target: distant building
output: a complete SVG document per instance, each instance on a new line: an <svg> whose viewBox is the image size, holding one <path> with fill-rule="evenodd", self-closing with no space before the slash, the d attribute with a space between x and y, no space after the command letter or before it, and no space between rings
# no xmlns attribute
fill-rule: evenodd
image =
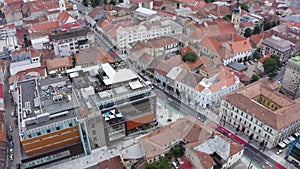
<svg viewBox="0 0 300 169"><path fill-rule="evenodd" d="M298 56L291 58L287 63L286 70L285 68L285 73L283 77L283 81L282 85L281 90L284 94L292 99L296 99L300 97L300 56Z"/></svg>
<svg viewBox="0 0 300 169"><path fill-rule="evenodd" d="M122 17L115 19L108 19L102 20L97 23L97 29L103 37L103 39L107 41L109 45L117 49L122 53L125 53L130 48L129 44L141 41L147 41L151 39L163 37L170 36L177 34L181 34L183 30L182 26L171 20L163 18L157 19L152 20L154 21L144 21L138 24L135 23L133 18L126 16L127 17Z"/></svg>
<svg viewBox="0 0 300 169"><path fill-rule="evenodd" d="M281 62L286 62L288 59L290 55L292 55L294 50L295 44L287 40L283 39L279 38L281 37L272 36L271 37L265 38L262 42L261 50L260 51L262 56L269 55L267 54L273 55L271 54L277 55L280 59Z"/></svg>
<svg viewBox="0 0 300 169"><path fill-rule="evenodd" d="M265 147L270 149L276 146L295 132L300 130L300 99L292 100L279 92L280 83L269 78L265 78L260 80L228 94L222 97L223 98L220 109L220 123L225 126L229 125L234 128L239 128L239 130L249 136L252 135L254 141L256 141L260 144L264 145L263 148Z"/></svg>
<svg viewBox="0 0 300 169"><path fill-rule="evenodd" d="M69 56L72 54L79 53L79 51L83 50L92 46L94 42L94 37L92 31L91 33L87 27L83 27L85 28L78 29L68 32L52 35L52 39L55 55L59 57L65 56Z"/></svg>

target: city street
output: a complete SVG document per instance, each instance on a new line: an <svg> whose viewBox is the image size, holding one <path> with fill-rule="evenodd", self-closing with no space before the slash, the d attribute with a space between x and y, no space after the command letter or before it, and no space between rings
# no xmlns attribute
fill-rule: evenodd
<svg viewBox="0 0 300 169"><path fill-rule="evenodd" d="M5 106L5 110L6 126L8 135L10 135L12 136L12 140L14 144L13 152L14 156L13 161L9 161L9 168L12 167L16 167L16 164L19 164L21 160L22 159L20 149L21 151L19 135L18 132L17 115L15 111L15 109L12 102L11 101L11 96L9 92L9 87L8 80L7 77L4 83L4 94ZM12 126L13 130L13 132L10 132L9 130L9 126ZM11 153L9 151L9 144L8 146L8 157L9 157ZM13 118L11 114L13 112L14 112L14 116Z"/></svg>

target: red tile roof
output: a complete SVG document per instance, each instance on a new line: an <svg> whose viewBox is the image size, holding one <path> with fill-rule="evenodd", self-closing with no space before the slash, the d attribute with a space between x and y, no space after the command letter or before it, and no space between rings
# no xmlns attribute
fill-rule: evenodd
<svg viewBox="0 0 300 169"><path fill-rule="evenodd" d="M29 32L36 32L49 30L53 30L59 28L59 24L58 21L54 21L52 22L47 22L39 24L29 27Z"/></svg>
<svg viewBox="0 0 300 169"><path fill-rule="evenodd" d="M193 166L190 161L187 161L189 160L185 158L187 157L180 157L179 159L178 157L179 164L180 162L179 169L193 169Z"/></svg>
<svg viewBox="0 0 300 169"><path fill-rule="evenodd" d="M46 11L53 9L58 9L59 7L59 1L45 1L41 2L36 1L32 2L29 2L29 9L31 13L35 12Z"/></svg>
<svg viewBox="0 0 300 169"><path fill-rule="evenodd" d="M68 23L66 22L70 19L74 19L72 20L75 21L77 20L66 11L65 10L63 11L57 16L57 20L61 23Z"/></svg>
<svg viewBox="0 0 300 169"><path fill-rule="evenodd" d="M241 53L241 52L253 50L252 46L251 45L249 40L247 39L243 41L233 42L232 43L232 48L234 53Z"/></svg>
<svg viewBox="0 0 300 169"><path fill-rule="evenodd" d="M216 165L215 161L213 159L209 154L195 150L194 151L197 155L200 160L200 162L202 165L204 169L208 169L211 168Z"/></svg>
<svg viewBox="0 0 300 169"><path fill-rule="evenodd" d="M104 161L98 163L98 165L99 169L121 169L123 168L123 164L121 159L120 156L115 156L117 157L110 158ZM105 158L107 158L106 156Z"/></svg>

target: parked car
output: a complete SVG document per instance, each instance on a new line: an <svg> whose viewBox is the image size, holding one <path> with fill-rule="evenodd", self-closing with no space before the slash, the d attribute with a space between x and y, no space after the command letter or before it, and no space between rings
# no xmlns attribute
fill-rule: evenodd
<svg viewBox="0 0 300 169"><path fill-rule="evenodd" d="M13 137L12 139L12 135L8 135L8 140L11 141L12 141Z"/></svg>
<svg viewBox="0 0 300 169"><path fill-rule="evenodd" d="M14 148L14 143L11 141L10 140L9 146L10 148Z"/></svg>
<svg viewBox="0 0 300 169"><path fill-rule="evenodd" d="M11 112L11 116L14 117L14 112Z"/></svg>
<svg viewBox="0 0 300 169"><path fill-rule="evenodd" d="M20 169L20 164L18 164L20 163L16 164L16 169Z"/></svg>
<svg viewBox="0 0 300 169"><path fill-rule="evenodd" d="M282 153L283 151L283 149L279 149L276 153L278 155Z"/></svg>
<svg viewBox="0 0 300 169"><path fill-rule="evenodd" d="M10 148L10 152L12 155L13 151L13 148Z"/></svg>
<svg viewBox="0 0 300 169"><path fill-rule="evenodd" d="M13 161L14 157L13 153L12 155L11 153L9 157L10 161Z"/></svg>
<svg viewBox="0 0 300 169"><path fill-rule="evenodd" d="M13 130L13 128L10 124L9 129L9 131L12 132Z"/></svg>

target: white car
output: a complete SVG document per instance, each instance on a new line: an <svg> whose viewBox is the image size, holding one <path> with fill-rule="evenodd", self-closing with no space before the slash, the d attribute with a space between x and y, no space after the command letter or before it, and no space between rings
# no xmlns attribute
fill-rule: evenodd
<svg viewBox="0 0 300 169"><path fill-rule="evenodd" d="M12 155L13 151L13 148L10 148L10 152Z"/></svg>
<svg viewBox="0 0 300 169"><path fill-rule="evenodd" d="M11 116L14 117L14 112L11 112Z"/></svg>
<svg viewBox="0 0 300 169"><path fill-rule="evenodd" d="M283 149L279 149L276 153L278 155L282 153L283 151Z"/></svg>
<svg viewBox="0 0 300 169"><path fill-rule="evenodd" d="M13 153L12 155L11 153L9 158L11 162L12 160L13 162L14 157Z"/></svg>

